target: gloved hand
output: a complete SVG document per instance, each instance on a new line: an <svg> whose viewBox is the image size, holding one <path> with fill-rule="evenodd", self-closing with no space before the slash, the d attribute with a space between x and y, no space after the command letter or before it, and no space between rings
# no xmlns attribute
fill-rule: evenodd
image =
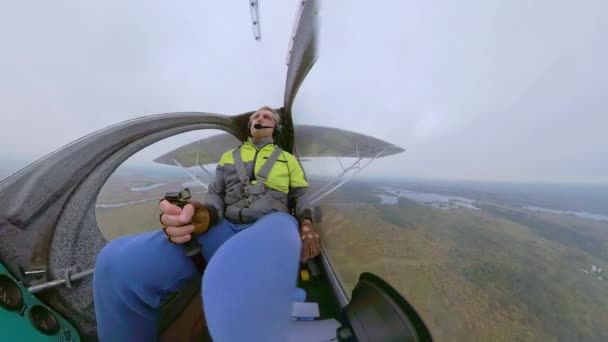
<svg viewBox="0 0 608 342"><path fill-rule="evenodd" d="M319 234L315 230L311 220L306 219L301 222L300 228L300 234L302 241L301 261L303 262L307 260L315 257L319 255L321 251L321 243Z"/></svg>
<svg viewBox="0 0 608 342"><path fill-rule="evenodd" d="M174 243L182 244L190 240L192 232L196 235L203 234L219 221L217 211L212 205L206 205L196 201L190 201L185 205L183 209L163 199L159 204L160 214L160 222L164 227L163 229L169 240Z"/></svg>

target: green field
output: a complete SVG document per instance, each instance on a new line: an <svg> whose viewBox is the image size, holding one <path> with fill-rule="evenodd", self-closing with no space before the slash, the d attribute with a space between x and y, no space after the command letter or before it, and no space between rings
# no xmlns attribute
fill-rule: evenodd
<svg viewBox="0 0 608 342"><path fill-rule="evenodd" d="M103 187L98 197L97 203L112 205L142 200L146 201L119 207L103 208L96 208L96 215L99 226L104 236L110 240L120 236L160 229L158 203L165 193L171 191L178 191L184 188L182 184L190 180L186 178L160 178L140 176L142 177L113 177ZM167 184L147 191L135 192L128 189L132 187L141 187L159 183ZM202 201L204 197L201 187L191 187L192 199Z"/></svg>
<svg viewBox="0 0 608 342"><path fill-rule="evenodd" d="M414 305L428 325L435 338L440 341L478 340L485 341L608 341L608 282L579 270L590 265L607 265L608 230L606 224L552 214L542 214L488 202L476 202L482 211L459 209L441 210L401 198L397 205L383 205L374 197L372 188L360 192L352 188L334 194L327 202L355 200L361 205L354 207L324 206L325 219L322 225L323 240L327 252L338 270L347 290L351 292L361 272L370 271L385 278Z"/></svg>

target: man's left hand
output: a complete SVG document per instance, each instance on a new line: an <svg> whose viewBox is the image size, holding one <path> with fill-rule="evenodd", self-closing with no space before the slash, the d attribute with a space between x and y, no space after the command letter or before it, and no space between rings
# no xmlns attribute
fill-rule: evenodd
<svg viewBox="0 0 608 342"><path fill-rule="evenodd" d="M319 255L321 250L321 243L319 234L316 231L313 225L311 220L305 219L300 226L300 234L302 241L302 246L301 261L305 261L311 258L313 258Z"/></svg>

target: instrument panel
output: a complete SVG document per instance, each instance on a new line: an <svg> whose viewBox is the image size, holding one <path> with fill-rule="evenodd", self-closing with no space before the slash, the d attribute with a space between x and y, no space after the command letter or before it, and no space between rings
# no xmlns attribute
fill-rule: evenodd
<svg viewBox="0 0 608 342"><path fill-rule="evenodd" d="M40 342L47 341L80 342L80 337L76 329L66 320L47 306L32 294L9 273L2 263L0 264L0 340L5 341L27 341Z"/></svg>

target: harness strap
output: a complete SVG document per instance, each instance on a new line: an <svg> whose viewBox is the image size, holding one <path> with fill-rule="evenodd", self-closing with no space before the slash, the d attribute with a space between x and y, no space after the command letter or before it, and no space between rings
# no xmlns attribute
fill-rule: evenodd
<svg viewBox="0 0 608 342"><path fill-rule="evenodd" d="M248 184L249 182L249 178L246 171L244 164L244 163L240 154L240 146L233 151L233 156L235 163L235 165L239 179L240 179L241 183Z"/></svg>
<svg viewBox="0 0 608 342"><path fill-rule="evenodd" d="M259 187L251 186L244 163L240 154L240 146L233 151L233 158L235 162L235 167L239 178L242 183L246 185L251 187L250 191L251 190L256 193L260 193L264 191ZM276 146L273 152L267 160L256 176L256 179L262 180L257 183L261 184L266 181L271 170L274 165L278 159L279 155L282 153L282 149L280 147Z"/></svg>
<svg viewBox="0 0 608 342"><path fill-rule="evenodd" d="M282 153L282 149L276 145L275 149L261 169L256 177L256 179L260 179L261 181L262 182L258 181L258 183L262 183L267 180L269 174L272 168L278 159L279 155Z"/></svg>
<svg viewBox="0 0 608 342"><path fill-rule="evenodd" d="M267 179L270 172L283 150L276 145L274 150L264 164L256 176L257 184L252 184L248 176L245 165L240 154L241 145L232 152L236 170L240 182L233 185L228 191L232 203L228 204L226 210L226 217L231 217L243 223L243 209L247 209L254 208L257 201L263 199L270 199L269 195L266 190L264 183ZM283 211L282 207L271 201L270 203L279 211Z"/></svg>

